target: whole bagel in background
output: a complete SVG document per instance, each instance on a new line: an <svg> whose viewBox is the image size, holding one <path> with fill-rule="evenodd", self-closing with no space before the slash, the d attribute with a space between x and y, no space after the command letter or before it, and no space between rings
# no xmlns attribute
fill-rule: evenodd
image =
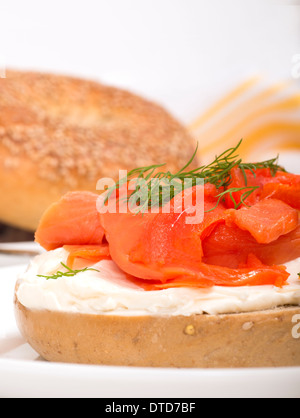
<svg viewBox="0 0 300 418"><path fill-rule="evenodd" d="M31 231L37 228L40 217L46 209L68 191L81 190L96 191L96 185L99 178L108 177L118 180L120 169L129 170L138 167L165 163L168 170L177 171L183 167L195 151L195 142L186 129L161 107L131 93L91 81L56 75L8 71L6 79L0 80L0 190L1 194L0 221L13 226Z"/></svg>

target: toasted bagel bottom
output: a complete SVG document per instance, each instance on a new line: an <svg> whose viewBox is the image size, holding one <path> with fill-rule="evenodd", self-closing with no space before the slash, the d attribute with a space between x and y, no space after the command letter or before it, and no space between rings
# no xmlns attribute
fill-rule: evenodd
<svg viewBox="0 0 300 418"><path fill-rule="evenodd" d="M203 368L277 367L300 366L300 339L296 338L298 334L295 315L300 315L300 307L287 307L251 313L216 315L203 315L162 317L154 316L119 316L76 314L48 311L36 311L25 308L15 297L15 314L20 331L28 342L41 357L48 361L83 364L150 367Z"/></svg>

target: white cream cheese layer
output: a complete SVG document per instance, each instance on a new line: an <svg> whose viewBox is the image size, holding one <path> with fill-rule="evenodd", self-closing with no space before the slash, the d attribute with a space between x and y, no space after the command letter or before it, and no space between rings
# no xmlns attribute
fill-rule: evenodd
<svg viewBox="0 0 300 418"><path fill-rule="evenodd" d="M68 254L63 248L54 251L42 254L33 260L24 274L19 278L17 295L19 300L25 307L35 310L52 310L61 312L116 315L148 315L189 316L193 314L217 314L246 312L270 309L286 305L300 305L300 281L298 275L300 271L300 258L287 264L287 268L291 276L286 287L280 288L269 286L241 287L237 288L216 286L209 289L177 288L158 291L145 291L128 282L122 271L111 261L103 261L92 267L100 272L88 271L72 277L63 277L56 280L49 280L37 276L42 275L49 276L63 270L61 262L66 263Z"/></svg>

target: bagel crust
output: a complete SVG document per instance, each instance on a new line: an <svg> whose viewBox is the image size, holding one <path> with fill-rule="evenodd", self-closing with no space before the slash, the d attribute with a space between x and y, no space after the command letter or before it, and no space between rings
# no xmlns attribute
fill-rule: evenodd
<svg viewBox="0 0 300 418"><path fill-rule="evenodd" d="M23 306L15 297L15 310L17 322L20 330L30 345L46 360L54 362L101 365L180 368L239 368L300 366L300 340L293 335L294 316L300 314L300 307L287 307L251 313L216 315L194 315L189 317L179 316L166 317L148 316L139 317L78 314L74 314L50 311L33 311Z"/></svg>
<svg viewBox="0 0 300 418"><path fill-rule="evenodd" d="M119 170L131 170L137 167L166 163L166 169L177 172L188 162L195 150L197 144L185 128L161 107L151 102L129 92L100 84L96 82L58 75L12 71L8 70L6 79L0 80L0 188L1 196L0 221L16 227L35 231L42 215L49 206L69 191L80 190L95 192L98 180L105 177L119 181Z"/></svg>

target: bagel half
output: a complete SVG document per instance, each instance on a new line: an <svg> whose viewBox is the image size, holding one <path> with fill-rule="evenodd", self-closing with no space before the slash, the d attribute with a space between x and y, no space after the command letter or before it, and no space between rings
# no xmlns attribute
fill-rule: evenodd
<svg viewBox="0 0 300 418"><path fill-rule="evenodd" d="M152 165L158 162L166 163L166 168L175 172L182 168L192 156L196 146L194 140L183 126L159 106L128 92L115 88L109 87L90 81L55 75L7 71L7 78L0 81L0 190L1 196L0 221L13 226L33 231L37 228L39 220L46 209L68 191L79 190L95 191L98 179L109 177L119 181L119 170L130 170L138 167Z"/></svg>
<svg viewBox="0 0 300 418"><path fill-rule="evenodd" d="M249 313L218 315L202 315L166 317L146 316L140 317L74 314L50 311L38 311L30 310L23 306L15 295L15 311L18 325L23 335L31 346L46 360L56 362L103 365L153 367L202 368L239 368L300 366L300 340L293 337L292 331L294 326L293 317L300 314L300 307L285 307L272 310Z"/></svg>

